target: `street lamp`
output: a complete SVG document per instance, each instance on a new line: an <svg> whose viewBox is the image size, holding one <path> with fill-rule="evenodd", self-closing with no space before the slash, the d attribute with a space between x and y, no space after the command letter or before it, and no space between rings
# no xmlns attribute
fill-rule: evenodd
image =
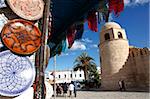
<svg viewBox="0 0 150 99"><path fill-rule="evenodd" d="M56 99L56 56L54 56L54 99Z"/></svg>

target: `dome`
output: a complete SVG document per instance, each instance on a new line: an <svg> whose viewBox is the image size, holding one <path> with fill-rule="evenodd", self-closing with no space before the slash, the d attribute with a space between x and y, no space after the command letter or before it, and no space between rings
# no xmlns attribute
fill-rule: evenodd
<svg viewBox="0 0 150 99"><path fill-rule="evenodd" d="M105 24L101 29L101 31L104 31L111 28L115 28L119 29L117 28L121 29L121 27L118 23L114 22L109 22L105 23Z"/></svg>

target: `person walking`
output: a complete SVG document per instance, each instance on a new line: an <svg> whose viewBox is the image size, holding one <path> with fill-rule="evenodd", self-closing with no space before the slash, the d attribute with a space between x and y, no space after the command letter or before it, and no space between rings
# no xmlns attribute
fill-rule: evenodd
<svg viewBox="0 0 150 99"><path fill-rule="evenodd" d="M69 86L69 97L71 97L73 92L74 92L74 86L75 88L74 83L72 80Z"/></svg>
<svg viewBox="0 0 150 99"><path fill-rule="evenodd" d="M76 98L77 94L77 84L78 83L74 82L74 95Z"/></svg>
<svg viewBox="0 0 150 99"><path fill-rule="evenodd" d="M66 82L63 84L63 95L66 97L67 96L68 86Z"/></svg>
<svg viewBox="0 0 150 99"><path fill-rule="evenodd" d="M56 91L57 97L60 93L61 96L61 87L58 83L56 86Z"/></svg>
<svg viewBox="0 0 150 99"><path fill-rule="evenodd" d="M120 91L122 91L122 83L120 79L118 83Z"/></svg>
<svg viewBox="0 0 150 99"><path fill-rule="evenodd" d="M124 80L121 81L122 87L122 91L126 91L125 84Z"/></svg>
<svg viewBox="0 0 150 99"><path fill-rule="evenodd" d="M118 83L119 85L120 91L125 91L126 90L125 85L125 84L124 80L120 80Z"/></svg>

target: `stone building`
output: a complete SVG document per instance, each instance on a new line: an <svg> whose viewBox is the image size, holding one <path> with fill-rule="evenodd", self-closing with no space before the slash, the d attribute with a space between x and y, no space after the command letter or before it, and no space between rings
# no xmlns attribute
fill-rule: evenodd
<svg viewBox="0 0 150 99"><path fill-rule="evenodd" d="M125 84L127 89L134 89L139 90L137 89L148 90L149 88L149 60L150 50L149 52L148 48L138 48L129 46L128 40L124 29L118 24L114 22L108 22L103 26L101 31L100 34L100 43L99 50L100 48L100 53L101 59L100 57L101 65L101 69L102 75L101 73L102 84L101 88L105 90L118 90L119 88L118 82L121 80L124 80Z"/></svg>
<svg viewBox="0 0 150 99"><path fill-rule="evenodd" d="M55 75L56 79L56 83L66 83L64 82L69 83L72 81L83 81L84 79L84 74L83 70L74 71L72 70L57 70ZM51 79L50 75L51 77L53 72L53 71L49 71L47 78Z"/></svg>

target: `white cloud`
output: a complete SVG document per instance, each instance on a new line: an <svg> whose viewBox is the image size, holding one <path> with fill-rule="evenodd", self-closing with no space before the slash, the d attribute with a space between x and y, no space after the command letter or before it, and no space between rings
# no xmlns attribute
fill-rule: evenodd
<svg viewBox="0 0 150 99"><path fill-rule="evenodd" d="M113 21L113 14L111 12L109 15L109 21Z"/></svg>
<svg viewBox="0 0 150 99"><path fill-rule="evenodd" d="M86 50L86 47L84 43L79 41L75 41L73 45L70 50Z"/></svg>
<svg viewBox="0 0 150 99"><path fill-rule="evenodd" d="M76 53L72 51L67 51L69 52L64 53L66 52L60 54L60 57L71 56L77 55L76 54Z"/></svg>
<svg viewBox="0 0 150 99"><path fill-rule="evenodd" d="M98 48L98 45L97 44L93 44L89 46L92 48Z"/></svg>
<svg viewBox="0 0 150 99"><path fill-rule="evenodd" d="M124 0L124 2L126 6L130 6L142 4L149 3L150 1L150 0Z"/></svg>
<svg viewBox="0 0 150 99"><path fill-rule="evenodd" d="M70 54L68 53L61 53L61 56L68 56Z"/></svg>
<svg viewBox="0 0 150 99"><path fill-rule="evenodd" d="M86 43L92 43L93 41L91 39L87 38L83 38L82 41Z"/></svg>
<svg viewBox="0 0 150 99"><path fill-rule="evenodd" d="M97 52L99 52L99 49L97 49Z"/></svg>

